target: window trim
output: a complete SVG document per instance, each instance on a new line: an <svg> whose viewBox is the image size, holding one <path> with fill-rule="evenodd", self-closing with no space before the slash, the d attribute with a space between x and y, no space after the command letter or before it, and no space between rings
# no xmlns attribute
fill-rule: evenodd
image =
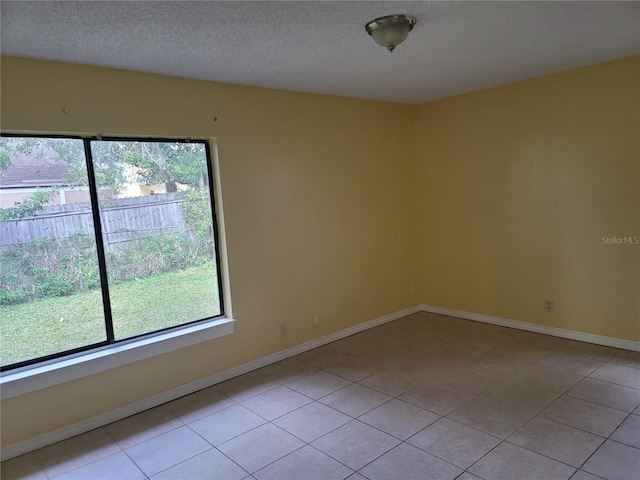
<svg viewBox="0 0 640 480"><path fill-rule="evenodd" d="M75 135L1 132L1 137L69 139L82 141L84 149L94 222L99 269L107 340L31 359L2 367L0 374L1 398L7 398L86 376L129 363L230 334L234 332L234 320L224 315L231 312L230 305L229 285L226 279L228 268L226 260L226 245L223 223L218 222L218 215L222 216L222 200L220 191L219 166L216 139L127 136ZM96 183L90 141L129 141L164 143L200 143L205 147L211 213L215 246L215 256L220 314L214 317L205 318L119 340L114 339L107 276ZM22 392L11 396L12 391Z"/></svg>
<svg viewBox="0 0 640 480"><path fill-rule="evenodd" d="M127 340L75 354L69 355L38 364L34 364L4 372L0 375L0 399L3 400L92 375L131 363L235 333L235 320L224 317L199 322L172 328L173 329Z"/></svg>

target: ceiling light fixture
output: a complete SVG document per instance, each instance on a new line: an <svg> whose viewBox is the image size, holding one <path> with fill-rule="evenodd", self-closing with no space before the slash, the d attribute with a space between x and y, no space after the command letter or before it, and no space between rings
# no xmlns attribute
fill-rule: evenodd
<svg viewBox="0 0 640 480"><path fill-rule="evenodd" d="M372 36L375 42L392 52L396 46L403 42L407 38L409 33L413 28L416 22L415 18L400 14L396 14L377 18L367 23L365 27L368 34Z"/></svg>

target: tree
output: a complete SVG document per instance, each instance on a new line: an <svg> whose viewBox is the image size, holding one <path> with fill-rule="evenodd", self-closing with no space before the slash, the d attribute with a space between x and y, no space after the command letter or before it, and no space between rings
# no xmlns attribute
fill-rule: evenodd
<svg viewBox="0 0 640 480"><path fill-rule="evenodd" d="M202 161L205 157L203 144L197 143L131 142L110 141L92 143L92 151L96 168L113 162L132 167L140 183L149 184L167 184L167 191L176 191L176 184L178 183L197 188L203 186L206 173L206 163Z"/></svg>
<svg viewBox="0 0 640 480"><path fill-rule="evenodd" d="M0 209L0 225L4 224L8 221L30 215L42 209L55 195L55 191L51 189L40 189L33 193L31 196L20 202L16 202L12 207ZM11 156L12 152L19 152L29 154L34 150L36 143L30 139L20 140L9 137L0 137L0 173L6 171L11 165Z"/></svg>
<svg viewBox="0 0 640 480"><path fill-rule="evenodd" d="M4 171L9 168L10 164L11 165L9 152L7 148L2 145L0 145L0 173Z"/></svg>
<svg viewBox="0 0 640 480"><path fill-rule="evenodd" d="M42 209L55 195L55 190L38 190L31 195L31 196L20 202L16 202L12 207L0 209L0 226L8 222L8 221L17 219L34 214Z"/></svg>
<svg viewBox="0 0 640 480"><path fill-rule="evenodd" d="M177 192L177 184L186 185L192 189L198 189L204 186L206 175L206 167L204 145L200 143L151 142L109 140L105 141L91 140L91 150L95 177L98 188L109 187L115 192L129 181L136 181L143 184L165 184L167 192ZM44 165L63 162L68 166L63 185L74 187L88 186L88 178L83 140L78 139L52 138L0 137L0 171L6 170L11 164L11 154L20 153L41 159ZM12 207L0 210L0 223L30 215L41 209L54 197L55 193L62 185L55 185L37 191L29 198L17 203Z"/></svg>

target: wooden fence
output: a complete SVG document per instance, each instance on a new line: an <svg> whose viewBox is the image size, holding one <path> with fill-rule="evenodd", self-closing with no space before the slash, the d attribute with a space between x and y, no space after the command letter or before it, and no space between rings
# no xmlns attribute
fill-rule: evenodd
<svg viewBox="0 0 640 480"><path fill-rule="evenodd" d="M156 235L170 231L185 228L183 213L180 205L183 200L181 193L162 194L120 199L110 199L101 211L101 221L105 248L123 242L131 241L135 237ZM44 239L59 239L66 238L78 232L93 236L93 219L90 203L76 203L56 206L48 206L33 215L10 221L0 227L0 246L4 249Z"/></svg>

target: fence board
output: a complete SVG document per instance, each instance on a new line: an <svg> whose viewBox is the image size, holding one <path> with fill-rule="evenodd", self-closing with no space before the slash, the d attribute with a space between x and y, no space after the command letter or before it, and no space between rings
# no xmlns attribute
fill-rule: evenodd
<svg viewBox="0 0 640 480"><path fill-rule="evenodd" d="M106 248L114 244L130 241L137 235L156 235L177 229L186 228L182 211L180 207L183 197L179 192L141 197L111 199L105 202L101 211L101 219ZM93 233L93 219L90 203L76 203L45 207L34 215L10 221L0 227L0 248L7 248L44 239L59 239L66 238L82 230Z"/></svg>

